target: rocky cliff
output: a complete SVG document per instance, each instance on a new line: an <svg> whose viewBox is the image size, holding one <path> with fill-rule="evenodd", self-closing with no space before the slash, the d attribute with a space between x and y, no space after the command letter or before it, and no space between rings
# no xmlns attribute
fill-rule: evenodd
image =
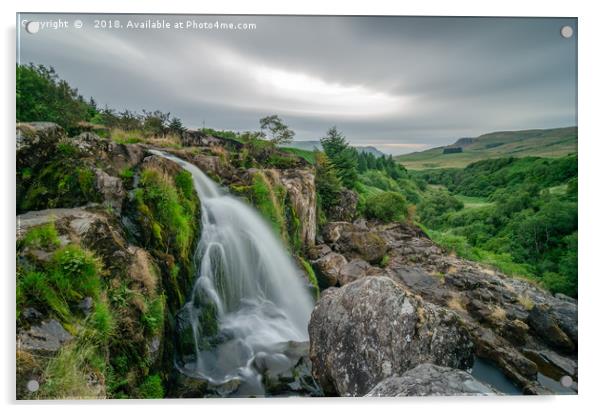
<svg viewBox="0 0 602 413"><path fill-rule="evenodd" d="M526 280L510 277L481 265L448 254L436 245L417 227L406 224L379 225L361 220L353 223L345 222L330 223L324 227L322 236L325 242L311 250L312 262L321 285L335 287L325 291L314 311L310 325L311 355L315 374L327 391L342 395L365 395L377 382L390 376L403 378L410 368L424 362L450 367L468 369L472 364L470 353L490 361L527 394L550 394L550 388L542 384L548 379L557 380L569 376L572 390L576 391L577 375L577 301L561 294L553 295ZM396 394L389 384L374 389L371 394ZM447 358L437 360L439 342L445 347L441 350ZM445 327L434 327L446 319ZM398 394L408 394L403 386Z"/></svg>

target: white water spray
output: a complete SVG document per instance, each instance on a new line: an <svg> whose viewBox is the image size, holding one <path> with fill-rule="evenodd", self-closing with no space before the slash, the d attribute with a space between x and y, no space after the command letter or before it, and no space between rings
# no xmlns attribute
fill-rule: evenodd
<svg viewBox="0 0 602 413"><path fill-rule="evenodd" d="M253 367L255 358L268 356L277 362L285 357L282 353L283 344L290 341L305 342L309 340L307 328L313 305L311 297L290 257L271 228L253 208L223 191L197 167L174 156L157 151L150 151L155 154L172 160L191 173L202 207L202 233L195 255L197 278L189 301L186 305L193 331L196 354L179 368L186 374L205 379L215 386L238 380L243 382L248 393L262 393L261 376ZM216 344L208 344L207 337L201 337L204 307L209 299L217 314L220 339Z"/></svg>

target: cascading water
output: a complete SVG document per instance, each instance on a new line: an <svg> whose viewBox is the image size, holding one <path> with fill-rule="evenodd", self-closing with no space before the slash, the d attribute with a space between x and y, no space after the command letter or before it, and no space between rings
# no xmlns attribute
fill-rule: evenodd
<svg viewBox="0 0 602 413"><path fill-rule="evenodd" d="M206 380L216 387L238 382L238 394L264 394L260 374L257 368L258 361L268 358L271 365L278 364L285 367L294 361L286 356L287 342L308 342L307 326L313 306L312 299L293 262L271 228L253 208L222 190L197 167L174 156L157 151L151 151L177 163L192 174L194 185L202 204L202 234L195 253L197 276L190 298L180 313L191 331L189 339L193 352L180 359L177 366L184 374Z"/></svg>

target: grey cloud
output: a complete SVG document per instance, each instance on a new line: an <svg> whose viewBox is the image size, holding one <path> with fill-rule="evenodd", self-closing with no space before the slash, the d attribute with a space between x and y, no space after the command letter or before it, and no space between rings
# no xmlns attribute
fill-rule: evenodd
<svg viewBox="0 0 602 413"><path fill-rule="evenodd" d="M559 34L561 25L570 24L577 30L577 19L545 18L468 18L256 16L194 16L195 20L256 23L255 31L172 31L95 30L91 27L94 15L31 15L21 17L33 20L65 18L72 21L78 18L84 21L84 28L41 32L35 35L21 34L20 61L51 65L83 94L117 109L161 109L180 116L188 127L208 126L220 129L248 130L258 128L258 118L269 113L280 113L296 131L299 139L317 139L334 123L355 143L380 145L385 151L410 151L418 145L438 146L461 136L473 136L495 130L576 125L576 38L564 39ZM116 15L107 17L123 21L165 18L173 22L187 16L134 16Z"/></svg>

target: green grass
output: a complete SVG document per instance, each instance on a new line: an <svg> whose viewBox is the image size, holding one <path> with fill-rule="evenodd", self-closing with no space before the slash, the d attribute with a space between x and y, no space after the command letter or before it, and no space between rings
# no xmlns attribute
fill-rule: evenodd
<svg viewBox="0 0 602 413"><path fill-rule="evenodd" d="M315 153L312 151L295 148L287 147L281 147L283 148L279 148L279 150L297 155L298 157L302 158L309 163L313 165L315 165L316 160L315 157Z"/></svg>
<svg viewBox="0 0 602 413"><path fill-rule="evenodd" d="M464 204L464 208L480 208L490 206L494 204L488 201L485 197L472 197L461 195L453 195Z"/></svg>
<svg viewBox="0 0 602 413"><path fill-rule="evenodd" d="M407 168L417 170L441 168L462 168L469 164L479 160L503 157L522 157L533 156L555 158L564 156L568 154L577 152L577 128L573 127L555 129L496 132L479 136L473 143L463 146L463 153L443 154L443 147L435 148L420 152L397 156L395 159Z"/></svg>
<svg viewBox="0 0 602 413"><path fill-rule="evenodd" d="M51 249L59 246L60 242L54 222L46 224L30 229L20 241L18 244L18 248L25 247Z"/></svg>

